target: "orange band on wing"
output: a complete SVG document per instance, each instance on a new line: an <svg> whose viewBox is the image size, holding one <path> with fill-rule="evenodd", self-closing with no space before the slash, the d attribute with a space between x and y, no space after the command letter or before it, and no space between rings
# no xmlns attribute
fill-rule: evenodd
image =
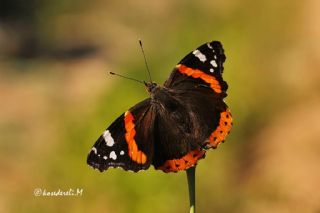
<svg viewBox="0 0 320 213"><path fill-rule="evenodd" d="M231 113L229 109L228 109L225 111L220 113L220 118L219 125L214 132L213 131L209 138L211 147L217 147L220 143L224 141L227 135L228 135L233 124L232 121L232 117Z"/></svg>
<svg viewBox="0 0 320 213"><path fill-rule="evenodd" d="M170 172L175 172L188 169L189 168L195 165L199 159L201 159L204 157L205 151L200 149L198 149L190 152L181 158L179 159L168 160L160 167L159 167L155 169L159 169L167 173Z"/></svg>
<svg viewBox="0 0 320 213"><path fill-rule="evenodd" d="M176 66L180 73L185 74L185 75L190 76L194 78L199 78L206 82L206 83L210 84L210 87L217 93L221 93L221 87L219 83L216 79L215 77L205 73L202 71L197 69L193 69L181 64L179 64Z"/></svg>
<svg viewBox="0 0 320 213"><path fill-rule="evenodd" d="M146 162L147 158L146 154L139 150L136 142L134 138L136 134L135 128L135 124L133 123L134 119L134 118L131 112L130 111L126 111L124 119L125 123L126 134L125 132L125 139L127 143L129 156L132 160L139 164L143 164Z"/></svg>

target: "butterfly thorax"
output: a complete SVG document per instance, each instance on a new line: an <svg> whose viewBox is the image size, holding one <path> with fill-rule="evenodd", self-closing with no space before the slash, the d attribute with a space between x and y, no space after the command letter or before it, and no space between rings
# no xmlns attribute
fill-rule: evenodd
<svg viewBox="0 0 320 213"><path fill-rule="evenodd" d="M150 93L151 97L151 105L155 106L158 110L164 110L170 114L171 113L177 110L179 105L180 105L179 101L175 98L175 93L171 91L171 90L167 88L162 86L156 85L151 91Z"/></svg>
<svg viewBox="0 0 320 213"><path fill-rule="evenodd" d="M154 82L145 82L145 84L146 88L149 93L151 97L151 99L160 99L160 100L168 96L168 89L165 87L161 86Z"/></svg>

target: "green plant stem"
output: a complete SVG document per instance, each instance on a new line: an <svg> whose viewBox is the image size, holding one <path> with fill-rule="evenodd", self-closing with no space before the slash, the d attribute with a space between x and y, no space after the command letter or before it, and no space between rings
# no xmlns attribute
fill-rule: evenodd
<svg viewBox="0 0 320 213"><path fill-rule="evenodd" d="M186 170L188 182L189 195L190 207L190 213L194 213L196 212L195 209L196 200L195 199L195 171L196 167L195 166Z"/></svg>

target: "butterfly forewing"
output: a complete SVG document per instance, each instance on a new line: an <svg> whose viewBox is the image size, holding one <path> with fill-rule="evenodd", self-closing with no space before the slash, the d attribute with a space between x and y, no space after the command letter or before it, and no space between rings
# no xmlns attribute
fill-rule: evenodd
<svg viewBox="0 0 320 213"><path fill-rule="evenodd" d="M223 81L222 76L223 68L224 70L223 64L226 58L221 43L217 41L213 41L202 45L196 49L191 52L181 60L172 72L169 78L165 83L164 86L170 88L176 88L174 89L185 88L193 89L197 85L205 85L209 88L213 89L215 93L219 93L226 92L228 85Z"/></svg>
<svg viewBox="0 0 320 213"><path fill-rule="evenodd" d="M142 128L143 126L148 125L148 121L152 123L152 115L149 110L150 106L150 99L141 102L116 119L103 133L98 139L92 148L88 156L87 161L89 165L102 171L106 170L110 167L120 167L126 170L137 171L148 168L151 164L153 152L153 144L151 139L149 130Z"/></svg>

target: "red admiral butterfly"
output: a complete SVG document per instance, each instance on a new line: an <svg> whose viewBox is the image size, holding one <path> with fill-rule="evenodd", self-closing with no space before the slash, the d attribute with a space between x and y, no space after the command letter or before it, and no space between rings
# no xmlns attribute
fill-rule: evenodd
<svg viewBox="0 0 320 213"><path fill-rule="evenodd" d="M130 170L135 172L148 169L151 164L157 169L167 172L175 172L188 169L196 164L198 160L204 158L206 150L210 148L216 148L228 135L232 125L231 113L223 99L227 96L226 92L228 87L226 82L222 79L223 63L226 59L221 43L217 41L204 44L184 57L173 70L168 80L161 86L153 82L144 83L151 97L139 103L121 115L106 129L96 142L88 155L87 162L90 166L98 169L102 172L110 167L121 167L125 170Z"/></svg>

